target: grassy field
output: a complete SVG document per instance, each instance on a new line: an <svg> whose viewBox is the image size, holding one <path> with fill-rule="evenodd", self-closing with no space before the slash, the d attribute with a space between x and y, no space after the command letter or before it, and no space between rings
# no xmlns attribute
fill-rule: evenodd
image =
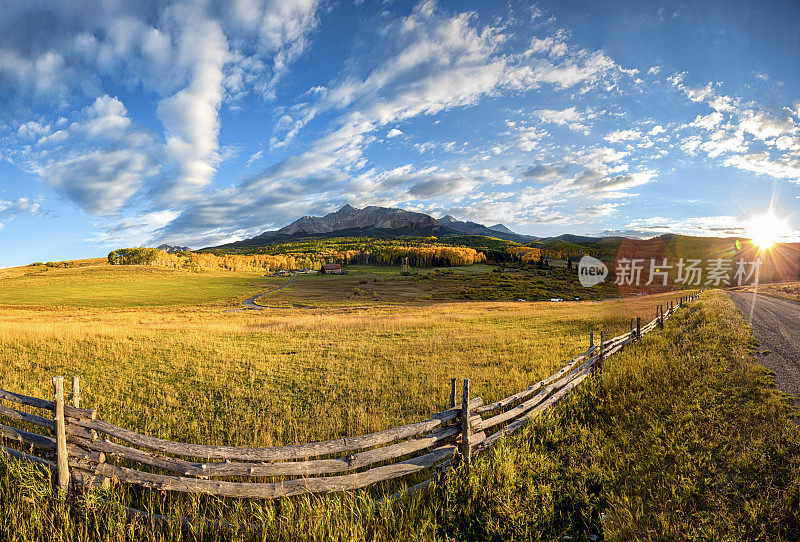
<svg viewBox="0 0 800 542"><path fill-rule="evenodd" d="M64 269L42 266L29 266L0 270L0 306L26 306L88 308L116 308L205 305L229 305L244 297L263 291L261 276L254 273L202 271L198 272L168 269L148 266L112 266L99 259L88 266Z"/></svg>
<svg viewBox="0 0 800 542"><path fill-rule="evenodd" d="M414 269L411 274L403 275L398 267L376 266L347 266L347 275L300 275L291 287L261 298L258 303L268 307L295 308L367 307L415 303L424 304L461 300L485 301L546 300L555 297L566 299L600 299L618 295L616 287L612 282L589 289L579 286L575 273L561 268L540 270L530 267L500 267L484 264L470 266ZM0 270L0 306L82 308L190 307L194 306L233 307L242 299L284 284L289 278L248 272L170 269L156 266L112 266L99 259L81 267L56 268L40 265Z"/></svg>
<svg viewBox="0 0 800 542"><path fill-rule="evenodd" d="M168 513L261 522L264 530L230 533L199 526L189 534L130 525L121 513L91 496L69 506L54 496L48 482L16 461L0 460L0 536L9 540L259 539L430 540L520 539L583 540L591 536L611 539L794 540L800 535L800 436L787 401L769 388L770 376L752 360L753 342L746 325L724 294L712 293L606 365L600 377L590 381L567 402L475 462L469 475L459 474L429 496L352 516L347 512L370 501L369 492L266 503L199 498L115 489L102 498ZM42 396L49 394L48 375L80 373L86 381L85 404L100 407L101 417L156 435L190 441L243 444L287 443L382 428L419 418L444 405L449 375L470 375L479 394L490 400L526 384L585 346L589 327L625 330L629 314L646 311L655 300L647 297L629 305L619 299L595 304L559 303L528 304L482 303L382 309L367 313L336 310L324 315L296 310L287 317L264 313L213 313L207 309L142 311L2 311L2 387Z"/></svg>
<svg viewBox="0 0 800 542"><path fill-rule="evenodd" d="M529 385L587 347L589 330L625 331L633 314L652 317L655 298L634 301L614 300L592 304L590 312L577 303L444 303L430 305L355 307L228 313L214 307L127 309L45 309L7 308L0 312L0 387L38 396L50 395L49 375L82 376L85 404L98 408L104 418L160 437L223 444L285 444L373 431L418 419L445 406L450 377L470 376L475 391L490 401Z"/></svg>
<svg viewBox="0 0 800 542"><path fill-rule="evenodd" d="M344 277L306 276L280 294L284 306L277 310L226 312L240 298L285 282L287 278L99 266L41 271L43 278L29 269L4 270L0 329L0 388L41 397L52 396L51 375L81 375L83 405L99 409L100 418L157 437L210 444L263 445L301 443L375 431L422 419L446 406L450 377L470 377L474 394L489 402L519 390L550 373L588 346L588 331L624 332L636 314L651 320L655 307L677 294L591 302L529 303L481 301L358 298L339 303L332 298L363 280L427 280L356 268ZM24 466L0 457L0 540L273 539L421 539L584 539L590 535L642 539L681 538L679 528L687 524L694 538L736 539L734 527L751 534L759 527L771 539L791 539L800 503L798 433L789 420L787 403L767 388L768 376L752 362L750 332L725 296L711 293L703 303L669 321L666 331L655 333L618 358L568 403L476 463L469 477L460 476L428 498L353 517L348 514L390 488L384 487L333 497L307 497L271 502L222 500L116 487L102 499L168 514L264 523L263 531L230 534L197 527L197 533L156 532L129 524L119 512L90 495L69 506L54 496L48 482ZM528 271L493 272L470 268L426 274L467 288L479 288L486 276L529 282ZM132 284L127 297L112 294ZM36 300L21 301L30 290Z"/></svg>
<svg viewBox="0 0 800 542"><path fill-rule="evenodd" d="M412 273L403 275L397 267L347 266L347 275L300 275L292 286L259 299L256 303L269 307L318 307L322 308L382 304L434 303L460 300L475 301L544 301L552 298L594 300L617 296L618 291L613 281L593 288L582 288L578 282L576 272L562 268L538 269L528 266L501 267L484 264L476 264L471 266L459 267L414 269ZM281 279L271 279L270 284L279 285Z"/></svg>
<svg viewBox="0 0 800 542"><path fill-rule="evenodd" d="M506 440L491 458L476 463L468 478L454 478L454 483L439 492L444 505L431 513L438 522L437 534L461 539L608 540L716 540L739 541L800 539L800 430L793 422L792 400L773 389L773 376L755 361L756 344L745 321L724 292L713 291L666 323L665 330L650 334L636 346L611 359L599 374L548 417L536 420L521 436Z"/></svg>

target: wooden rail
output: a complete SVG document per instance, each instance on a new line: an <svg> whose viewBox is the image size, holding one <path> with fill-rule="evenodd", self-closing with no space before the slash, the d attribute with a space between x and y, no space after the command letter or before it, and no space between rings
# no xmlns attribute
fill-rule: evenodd
<svg viewBox="0 0 800 542"><path fill-rule="evenodd" d="M52 401L0 390L0 399L23 406L14 408L0 404L0 418L10 419L13 425L0 424L1 450L18 459L32 462L43 471L55 473L60 489L106 485L112 480L154 489L232 497L270 499L303 494L348 491L432 470L430 477L384 499L394 499L424 490L445 472L460 464L468 467L475 456L518 429L568 395L596 370L601 370L602 362L648 333L661 328L674 311L697 296L687 296L663 309L660 305L653 320L642 326L641 319L631 320L630 331L609 339L591 333L589 348L548 377L515 394L485 405L481 397L471 397L470 382L465 378L460 402L456 396L456 378L450 381L449 408L425 420L377 432L321 442L272 447L231 447L176 442L140 434L98 419L98 410L81 408L79 378L73 377L71 398L65 400L62 377L53 377L54 397ZM50 412L49 418L28 412L21 407L37 408ZM43 428L47 434L33 433L32 428Z"/></svg>

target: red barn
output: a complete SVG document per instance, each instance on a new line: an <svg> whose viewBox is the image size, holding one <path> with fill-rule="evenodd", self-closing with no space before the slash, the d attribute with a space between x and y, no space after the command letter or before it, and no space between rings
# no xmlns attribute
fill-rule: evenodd
<svg viewBox="0 0 800 542"><path fill-rule="evenodd" d="M323 264L322 269L323 274L342 274L342 269L340 264L335 263L333 264Z"/></svg>

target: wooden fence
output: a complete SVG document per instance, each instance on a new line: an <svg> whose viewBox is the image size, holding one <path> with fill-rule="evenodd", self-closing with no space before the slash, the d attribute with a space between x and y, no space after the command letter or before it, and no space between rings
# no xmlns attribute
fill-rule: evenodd
<svg viewBox="0 0 800 542"><path fill-rule="evenodd" d="M468 466L474 456L485 451L504 436L520 429L533 417L555 404L601 366L604 360L662 324L679 307L696 296L690 296L657 308L657 317L642 327L640 318L631 321L630 331L608 340L601 335L596 343L591 333L589 349L573 359L554 374L520 392L487 405L480 397L470 397L470 381L465 378L458 403L456 378L451 380L449 408L418 422L373 433L321 442L275 447L236 447L181 443L139 434L99 419L97 410L81 408L79 378L73 378L71 400L65 402L63 377L53 377L54 399L46 400L0 390L1 400L48 411L50 418L0 404L0 417L12 420L13 426L0 424L1 449L18 459L32 462L45 471L54 473L62 491L108 485L111 480L155 489L233 497L268 499L311 493L329 493L353 490L423 472L431 473L425 480L388 498L420 491L459 462Z"/></svg>

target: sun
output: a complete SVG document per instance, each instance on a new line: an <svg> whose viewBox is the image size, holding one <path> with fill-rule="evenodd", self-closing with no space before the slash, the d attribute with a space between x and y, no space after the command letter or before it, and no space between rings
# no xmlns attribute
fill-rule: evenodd
<svg viewBox="0 0 800 542"><path fill-rule="evenodd" d="M790 233L790 229L786 221L777 217L771 212L752 217L747 223L746 230L748 236L762 251L770 249L774 245Z"/></svg>

